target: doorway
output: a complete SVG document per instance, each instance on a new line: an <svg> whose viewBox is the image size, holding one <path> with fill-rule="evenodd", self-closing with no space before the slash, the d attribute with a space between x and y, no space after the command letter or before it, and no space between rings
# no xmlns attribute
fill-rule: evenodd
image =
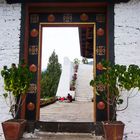
<svg viewBox="0 0 140 140"><path fill-rule="evenodd" d="M91 39L90 40L91 46L87 46L93 56L93 49L95 46L95 42L93 38L95 31L95 23L85 24L76 23L77 27L70 27L72 25L68 24L57 24L57 27L50 27L46 22L46 26L41 28L42 31L40 37L41 43L39 56L41 61L39 64L41 65L41 71L38 75L41 73L41 83L39 80L37 84L41 84L41 90L40 97L41 101L40 106L44 106L40 108L40 121L45 121L58 122L58 121L65 122L93 122L93 112L94 112L92 99L93 95L93 91L92 87L88 84L93 77L93 63L93 57L90 60L89 64L88 61L84 63L82 62L82 58L85 59L80 52L82 40L79 40L82 31L89 29L88 25L92 31L90 31L90 35ZM54 64L52 61L53 59L49 59L55 54L59 61L58 62L62 67L61 75L59 80L57 81L58 72L56 72L57 68L51 70L51 72L47 71L47 65L50 71L50 65L58 65L55 60ZM78 60L79 69L77 73L73 72L74 68L74 60ZM74 73L78 76L75 80L75 89L70 89L71 82L73 81L73 77ZM54 103L48 106L47 103L50 99L51 101L56 94L58 100ZM73 96L72 104L68 103L67 96L68 93ZM54 88L55 84L57 82L57 88L55 89ZM67 27L58 27L64 25L69 26ZM50 80L49 80L45 77L50 77ZM86 60L90 59L87 56ZM65 100L60 100L65 97ZM52 89L54 89L54 93L53 94ZM87 73L84 76L83 73ZM82 79L84 80L82 84ZM46 101L46 106L44 105ZM85 37L83 40L86 40ZM53 74L51 74L52 72L53 70ZM53 83L51 82L49 81L53 81ZM48 62L50 60L51 62Z"/></svg>
<svg viewBox="0 0 140 140"><path fill-rule="evenodd" d="M46 4L40 3L42 4L27 4L26 19L27 26L25 31L24 56L30 67L30 69L35 69L35 76L30 86L29 93L26 99L26 103L22 116L29 120L39 120L40 110L39 111L40 105L40 93L41 88L39 82L37 82L41 80L41 58L39 54L41 50L42 42L41 43L42 33L42 28L47 26L48 27L76 27L81 28L81 43L80 50L83 57L89 57L94 58L94 66L93 68L94 72L94 76L102 72L98 67L98 63L103 59L108 59L108 45L107 47L108 41L107 36L108 30L107 25L106 10L107 4L105 3L98 4L94 3L76 3L76 8L73 3L69 4L65 3L59 4L52 3ZM95 118L95 121L107 120L108 115L108 106L103 110L98 109L96 105L101 99L95 95L94 104L94 111L93 118ZM93 37L91 43L89 40L89 36L86 36L86 33L89 34L88 31L92 31ZM85 47L92 44L91 50ZM94 88L94 94L96 92Z"/></svg>

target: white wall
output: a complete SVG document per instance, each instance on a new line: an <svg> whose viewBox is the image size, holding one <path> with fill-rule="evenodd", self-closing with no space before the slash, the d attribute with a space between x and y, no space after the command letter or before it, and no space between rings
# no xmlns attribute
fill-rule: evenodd
<svg viewBox="0 0 140 140"><path fill-rule="evenodd" d="M16 63L16 65L19 61L19 43L20 29L21 11L21 5L19 4L8 5L4 0L0 0L0 72L4 65L6 65L10 66L11 63ZM6 120L10 117L11 117L8 112L9 112L9 110L2 97L0 96L0 122ZM3 93L3 81L1 75L0 78L0 95ZM2 129L0 124L0 139L4 139L2 137Z"/></svg>
<svg viewBox="0 0 140 140"><path fill-rule="evenodd" d="M128 65L133 63L139 65L140 67L140 0L132 0L127 3L116 4L115 7L115 62L120 64L124 64ZM134 139L140 140L140 120L139 122L140 114L140 94L137 94L135 97L130 99L129 101L129 105L127 109L123 111L119 112L118 111L117 119L123 121L125 124L125 136L123 137L127 137L126 140L136 140Z"/></svg>
<svg viewBox="0 0 140 140"><path fill-rule="evenodd" d="M140 65L140 0L131 0L130 2L126 3L116 4L115 7L115 61L116 63L125 64L135 63ZM0 0L0 71L4 64L5 65L9 65L12 63L18 63L19 59L19 44L20 28L21 10L21 6L20 4L16 4L8 5L4 0ZM129 119L132 115L133 116L133 120L126 121L127 126L127 133L132 133L134 139L138 139L137 135L138 135L139 130L139 126L133 126L133 128L129 129L130 123L140 119L140 115L137 113L140 111L135 112L135 115L132 109L129 108ZM0 98L0 103L3 105L0 105L0 112L1 116L3 115L6 110L2 110L5 107ZM134 102L136 107L136 108L140 108L140 105L136 104L139 100L135 102L132 98L131 100L131 104L129 107L134 107ZM0 94L2 91L2 80L0 76ZM126 115L126 112L122 112L122 116ZM138 132L132 130L135 128L138 130ZM0 119L6 119L6 117L5 116ZM136 99L140 99L139 95ZM122 118L121 116L120 114L120 118Z"/></svg>
<svg viewBox="0 0 140 140"><path fill-rule="evenodd" d="M0 5L2 2L2 4L7 2L4 0L0 0Z"/></svg>
<svg viewBox="0 0 140 140"><path fill-rule="evenodd" d="M21 5L19 4L13 4L11 5L7 4L1 0L0 3L0 72L4 65L8 65L8 66L12 63L18 63L19 59L19 45L20 29L21 11ZM0 93L2 90L2 80L0 75Z"/></svg>
<svg viewBox="0 0 140 140"><path fill-rule="evenodd" d="M67 97L67 96L69 92L71 79L72 79L73 71L73 63L66 57L65 56L64 61L62 68L62 71L59 82L57 91L56 96L59 97Z"/></svg>
<svg viewBox="0 0 140 140"><path fill-rule="evenodd" d="M123 3L117 4L115 6L115 61L116 63L125 64L127 65L133 63L140 65L140 0L131 0L131 1L127 3Z"/></svg>

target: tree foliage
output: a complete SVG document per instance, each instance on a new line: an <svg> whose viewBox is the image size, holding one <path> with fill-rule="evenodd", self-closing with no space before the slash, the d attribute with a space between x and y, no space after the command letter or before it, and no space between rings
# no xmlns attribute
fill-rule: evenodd
<svg viewBox="0 0 140 140"><path fill-rule="evenodd" d="M22 95L25 95L27 92L30 85L30 83L33 77L33 73L31 72L30 71L28 67L24 62L24 60L18 65L17 66L13 63L9 69L7 66L4 66L1 72L1 76L3 77L4 83L4 87L5 93L3 95L5 99L9 98L9 103L11 115L15 118L17 117L18 113L19 110L22 105ZM16 111L15 109L16 107Z"/></svg>
<svg viewBox="0 0 140 140"><path fill-rule="evenodd" d="M90 81L90 85L94 87L96 87L97 92L97 96L100 96L103 100L105 102L109 105L113 107L114 112L113 112L115 117L116 110L117 112L118 110L116 105L119 105L123 103L122 94L126 92L123 91L127 91L127 103L125 107L118 111L121 111L127 108L128 106L128 99L132 97L133 97L132 94L136 95L140 90L140 67L136 65L132 64L128 66L116 64L112 65L111 63L104 60L101 64L102 64L102 74L98 75L92 80ZM97 88L100 85L105 88L102 91ZM109 95L107 94L106 89L108 89Z"/></svg>
<svg viewBox="0 0 140 140"><path fill-rule="evenodd" d="M41 98L51 97L56 95L58 85L61 73L61 65L58 61L58 54L57 56L54 50L51 56L50 55L49 61L47 67L47 69L41 73Z"/></svg>

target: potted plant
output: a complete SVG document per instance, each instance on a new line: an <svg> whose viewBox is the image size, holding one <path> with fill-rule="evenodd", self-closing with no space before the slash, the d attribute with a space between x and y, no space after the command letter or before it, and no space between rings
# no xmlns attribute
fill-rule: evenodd
<svg viewBox="0 0 140 140"><path fill-rule="evenodd" d="M73 91L75 90L75 84L76 82L73 78L70 84L70 90Z"/></svg>
<svg viewBox="0 0 140 140"><path fill-rule="evenodd" d="M100 96L104 103L105 104L109 105L112 109L113 111L111 120L103 122L103 126L105 138L107 140L122 140L123 136L124 127L124 123L120 121L116 121L116 111L120 111L126 109L128 106L128 101L132 94L135 88L137 90L136 92L140 90L140 68L136 65L129 65L128 67L124 65L114 64L112 64L106 61L102 61L101 63L102 67L102 74L96 76L95 79L94 79L90 81L90 85L96 88L97 94L97 96ZM117 106L123 103L123 99L121 95L125 92L123 91L127 91L128 94L127 99L127 104L123 109L119 110L118 110ZM102 85L104 86L104 90L102 90L98 91L97 87L99 86L97 85ZM108 91L109 95L108 97L107 93L104 91Z"/></svg>
<svg viewBox="0 0 140 140"><path fill-rule="evenodd" d="M22 119L17 119L20 112L21 107L24 103L26 96L23 96L26 94L30 84L30 82L32 78L32 72L30 72L28 67L23 61L17 66L14 64L13 63L9 69L7 66L4 66L1 72L1 76L3 77L4 81L4 88L5 92L3 95L7 104L8 104L10 109L9 111L11 114L13 118L14 119L8 120L2 123L4 134L6 140L19 140L24 131L26 120Z"/></svg>
<svg viewBox="0 0 140 140"><path fill-rule="evenodd" d="M82 60L83 65L84 64L88 64L88 60L85 56Z"/></svg>
<svg viewBox="0 0 140 140"><path fill-rule="evenodd" d="M77 72L78 68L80 62L81 61L77 59L79 58L75 58L74 61L74 72L78 73Z"/></svg>

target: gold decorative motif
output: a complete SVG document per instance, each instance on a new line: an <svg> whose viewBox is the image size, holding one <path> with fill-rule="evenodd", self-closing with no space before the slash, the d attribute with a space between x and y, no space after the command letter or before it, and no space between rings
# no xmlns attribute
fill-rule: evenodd
<svg viewBox="0 0 140 140"><path fill-rule="evenodd" d="M84 13L80 15L81 22L82 21L87 21L88 19L88 15Z"/></svg>
<svg viewBox="0 0 140 140"><path fill-rule="evenodd" d="M104 22L105 22L105 15L101 14L97 14L96 17L96 21L101 23Z"/></svg>
<svg viewBox="0 0 140 140"><path fill-rule="evenodd" d="M101 84L99 84L96 86L96 90L100 92L106 91L105 90L105 85Z"/></svg>
<svg viewBox="0 0 140 140"><path fill-rule="evenodd" d="M37 37L39 33L37 29L32 29L30 33L31 37Z"/></svg>
<svg viewBox="0 0 140 140"><path fill-rule="evenodd" d="M35 104L31 102L29 102L27 106L28 110L33 111L35 108Z"/></svg>
<svg viewBox="0 0 140 140"><path fill-rule="evenodd" d="M38 23L39 21L39 15L37 14L33 14L31 15L30 16L30 23Z"/></svg>
<svg viewBox="0 0 140 140"><path fill-rule="evenodd" d="M28 93L37 93L37 85L32 83L31 85L30 83L30 86L28 90Z"/></svg>
<svg viewBox="0 0 140 140"><path fill-rule="evenodd" d="M35 64L31 64L29 68L30 71L35 73L37 70L37 66Z"/></svg>
<svg viewBox="0 0 140 140"><path fill-rule="evenodd" d="M97 46L96 50L96 54L100 56L105 55L106 49L105 51L105 46Z"/></svg>
<svg viewBox="0 0 140 140"><path fill-rule="evenodd" d="M29 47L29 54L32 55L37 55L38 53L38 46L34 45L33 45Z"/></svg>
<svg viewBox="0 0 140 140"><path fill-rule="evenodd" d="M67 23L72 22L72 14L64 14L63 17L63 22Z"/></svg>
<svg viewBox="0 0 140 140"><path fill-rule="evenodd" d="M99 36L103 36L104 34L104 29L100 28L97 30L97 35Z"/></svg>
<svg viewBox="0 0 140 140"><path fill-rule="evenodd" d="M48 17L48 21L50 22L54 22L55 20L55 16L52 14L51 13Z"/></svg>

